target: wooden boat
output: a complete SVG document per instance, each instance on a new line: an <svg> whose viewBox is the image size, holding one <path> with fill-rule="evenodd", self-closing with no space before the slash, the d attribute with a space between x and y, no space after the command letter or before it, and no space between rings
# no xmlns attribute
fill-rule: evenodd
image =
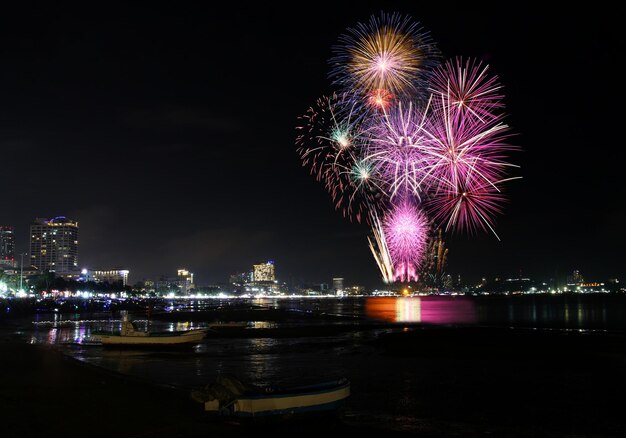
<svg viewBox="0 0 626 438"><path fill-rule="evenodd" d="M157 333L137 330L131 321L126 320L122 320L122 328L120 333L96 333L92 336L92 340L101 342L102 346L127 347L143 347L188 346L192 346L199 343L206 336L206 330L194 330L175 332L167 332Z"/></svg>
<svg viewBox="0 0 626 438"><path fill-rule="evenodd" d="M250 418L278 416L290 416L298 414L317 413L325 413L335 411L341 407L350 394L350 382L346 379L325 382L311 385L288 388L261 388L248 386L229 376L221 376L213 383L201 390L192 391L192 398L203 403L205 411L229 417Z"/></svg>

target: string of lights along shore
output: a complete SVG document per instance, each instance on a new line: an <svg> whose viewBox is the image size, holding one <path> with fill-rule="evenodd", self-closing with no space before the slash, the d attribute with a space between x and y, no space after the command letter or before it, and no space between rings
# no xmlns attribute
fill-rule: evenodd
<svg viewBox="0 0 626 438"><path fill-rule="evenodd" d="M444 59L428 32L410 17L394 13L380 13L346 31L334 47L329 77L335 89L330 95L321 97L300 119L296 143L303 164L328 191L336 207L349 219L367 223L370 227L369 246L385 283L416 281L430 241L436 238L437 228L449 232L488 231L499 239L495 229L495 217L502 212L504 183L521 177L508 175L517 166L508 161L508 153L518 148L508 143L511 133L504 121L504 98L498 78L480 61L462 58Z"/></svg>

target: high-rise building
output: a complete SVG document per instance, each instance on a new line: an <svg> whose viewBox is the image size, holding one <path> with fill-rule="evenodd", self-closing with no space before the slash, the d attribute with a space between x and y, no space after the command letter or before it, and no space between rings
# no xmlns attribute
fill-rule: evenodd
<svg viewBox="0 0 626 438"><path fill-rule="evenodd" d="M344 278L338 277L334 278L333 279L333 287L335 294L339 294L343 292L344 288Z"/></svg>
<svg viewBox="0 0 626 438"><path fill-rule="evenodd" d="M0 226L0 268L2 266L11 268L15 267L15 258L14 233L14 228L10 226Z"/></svg>
<svg viewBox="0 0 626 438"><path fill-rule="evenodd" d="M254 282L274 282L276 278L275 277L275 267L273 261L268 261L264 263L253 265L253 278Z"/></svg>
<svg viewBox="0 0 626 438"><path fill-rule="evenodd" d="M37 218L30 228L30 256L31 264L41 272L52 271L60 275L69 274L73 274L78 272L78 222L70 220L61 216L50 220L41 218Z"/></svg>
<svg viewBox="0 0 626 438"><path fill-rule="evenodd" d="M194 274L184 268L182 268L177 270L177 278L179 286L184 294L188 294L191 290L195 288L194 279Z"/></svg>

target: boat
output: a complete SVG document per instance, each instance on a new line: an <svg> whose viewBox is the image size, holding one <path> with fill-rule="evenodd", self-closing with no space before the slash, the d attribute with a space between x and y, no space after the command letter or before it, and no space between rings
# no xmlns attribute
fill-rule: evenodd
<svg viewBox="0 0 626 438"><path fill-rule="evenodd" d="M100 342L103 346L120 347L154 347L183 346L192 346L200 343L206 335L206 330L198 329L185 331L171 332L157 332L139 331L131 321L124 319L122 322L121 332L117 333L106 332L94 333L91 338L91 341Z"/></svg>
<svg viewBox="0 0 626 438"><path fill-rule="evenodd" d="M199 390L194 390L191 395L194 400L203 404L204 411L222 416L246 419L273 417L280 417L287 418L300 414L317 414L334 412L341 408L350 394L350 382L346 378L309 385L286 388L266 387L257 387L243 384L233 376L218 376L216 381Z"/></svg>

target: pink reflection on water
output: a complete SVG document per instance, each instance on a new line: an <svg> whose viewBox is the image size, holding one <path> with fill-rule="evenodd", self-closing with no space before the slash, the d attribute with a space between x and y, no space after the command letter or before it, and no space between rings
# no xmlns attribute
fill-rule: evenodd
<svg viewBox="0 0 626 438"><path fill-rule="evenodd" d="M477 316L474 302L467 298L457 297L372 297L366 299L365 306L366 316L392 322L418 322L430 324L472 324L477 322Z"/></svg>
<svg viewBox="0 0 626 438"><path fill-rule="evenodd" d="M58 334L58 329L56 328L51 328L48 334L47 339L47 343L50 344L55 344L57 340Z"/></svg>

